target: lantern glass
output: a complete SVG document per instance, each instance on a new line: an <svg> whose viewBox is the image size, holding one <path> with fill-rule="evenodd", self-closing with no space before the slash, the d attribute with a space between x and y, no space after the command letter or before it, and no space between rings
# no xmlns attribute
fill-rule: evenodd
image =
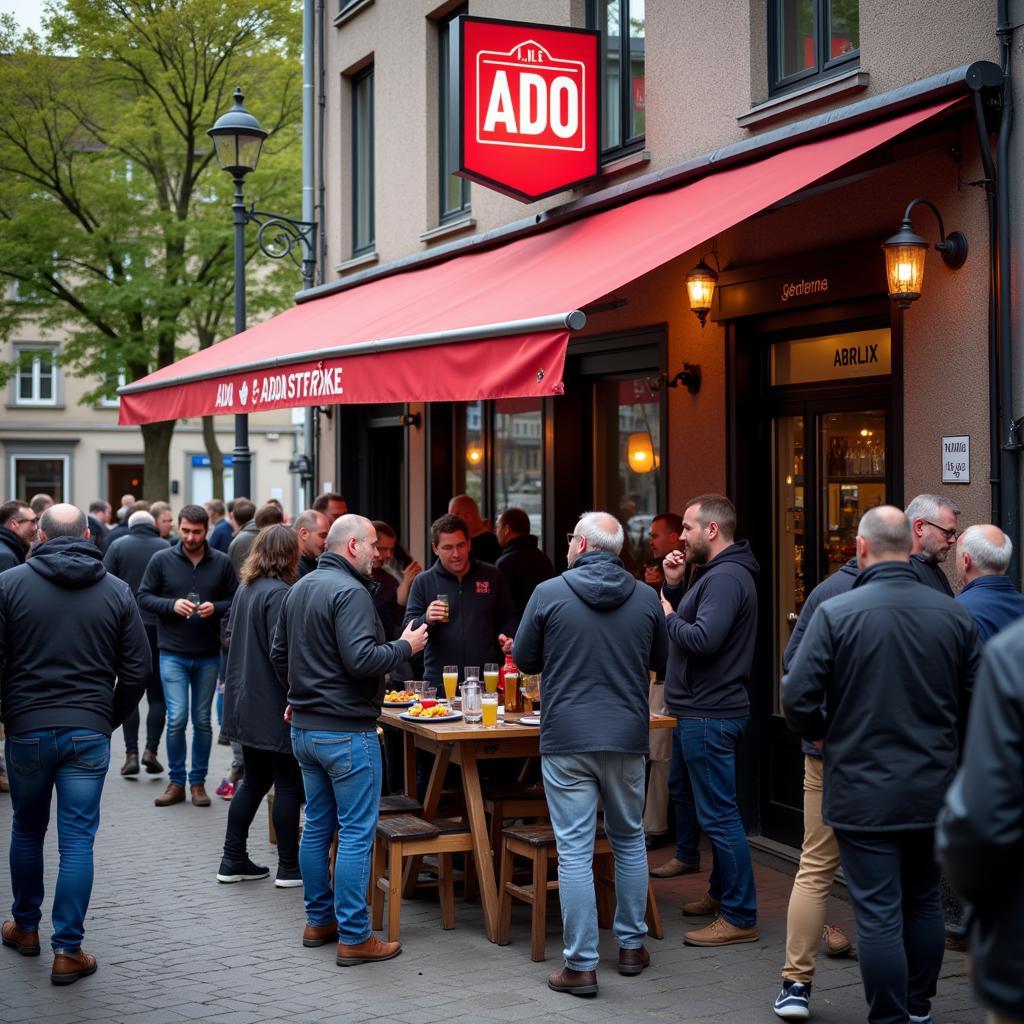
<svg viewBox="0 0 1024 1024"><path fill-rule="evenodd" d="M258 163L264 135L242 131L230 131L225 133L218 132L213 135L218 162L222 169L233 174L245 174L254 170Z"/></svg>
<svg viewBox="0 0 1024 1024"><path fill-rule="evenodd" d="M635 473L650 473L655 467L656 462L652 439L648 432L638 432L629 434L627 454L629 466Z"/></svg>
<svg viewBox="0 0 1024 1024"><path fill-rule="evenodd" d="M905 309L921 296L923 281L927 243L907 240L890 240L885 246L886 267L889 296Z"/></svg>
<svg viewBox="0 0 1024 1024"><path fill-rule="evenodd" d="M717 277L710 269L701 264L687 275L686 284L690 309L695 312L706 312L711 309L713 295Z"/></svg>

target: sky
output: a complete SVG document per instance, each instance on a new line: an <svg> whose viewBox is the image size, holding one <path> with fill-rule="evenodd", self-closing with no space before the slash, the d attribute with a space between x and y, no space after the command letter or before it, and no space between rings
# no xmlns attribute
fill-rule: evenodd
<svg viewBox="0 0 1024 1024"><path fill-rule="evenodd" d="M30 28L38 32L41 28L41 19L43 11L43 0L0 0L0 11L12 14L21 28Z"/></svg>

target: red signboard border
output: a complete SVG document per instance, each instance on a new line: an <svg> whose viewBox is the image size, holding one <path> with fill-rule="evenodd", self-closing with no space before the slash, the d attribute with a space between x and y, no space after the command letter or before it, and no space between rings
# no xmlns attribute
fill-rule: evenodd
<svg viewBox="0 0 1024 1024"><path fill-rule="evenodd" d="M595 180L601 174L601 134L603 126L603 90L601 78L601 59L600 30L466 15L460 15L458 19L457 47L451 47L451 71L448 81L456 83L457 116L448 118L452 127L457 127L458 145L458 170L452 172L465 179L482 185L509 197L524 202L536 202ZM523 193L489 177L465 170L465 139L464 130L465 88L463 55L465 51L464 29L467 23L497 25L523 29L527 31L540 29L591 36L594 40L596 61L598 70L596 86L596 140L594 172L554 189L538 194Z"/></svg>

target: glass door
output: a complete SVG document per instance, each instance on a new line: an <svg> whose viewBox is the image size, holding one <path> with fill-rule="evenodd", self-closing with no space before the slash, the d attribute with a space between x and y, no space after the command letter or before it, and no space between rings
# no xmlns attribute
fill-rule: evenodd
<svg viewBox="0 0 1024 1024"><path fill-rule="evenodd" d="M774 505L775 537L774 550L775 572L775 679L782 680L782 656L806 596L805 557L806 553L804 415L778 416L774 421ZM774 711L781 713L780 695L776 686Z"/></svg>

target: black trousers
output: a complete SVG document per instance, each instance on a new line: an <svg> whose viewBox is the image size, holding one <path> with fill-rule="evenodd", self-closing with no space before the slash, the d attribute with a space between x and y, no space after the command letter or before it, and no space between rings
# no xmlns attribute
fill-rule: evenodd
<svg viewBox="0 0 1024 1024"><path fill-rule="evenodd" d="M858 832L836 829L842 864L853 905L858 931L858 952L870 1024L906 1024L909 1015L928 1016L944 954L944 920L939 891L940 870L934 856L934 829L885 832Z"/></svg>
<svg viewBox="0 0 1024 1024"><path fill-rule="evenodd" d="M262 801L273 785L275 793L272 816L277 837L279 865L288 868L298 868L298 832L300 807L303 797L301 771L294 755L242 745L245 773L230 803L224 847L224 857L234 862L247 857L247 842L249 829Z"/></svg>
<svg viewBox="0 0 1024 1024"><path fill-rule="evenodd" d="M156 754L164 728L166 716L166 709L162 684L159 671L159 654L157 646L157 624L144 623L149 642L153 667L146 686L146 698L148 706L146 724L146 749ZM140 714L136 707L122 725L122 729L127 753L139 754L138 739L140 723Z"/></svg>

